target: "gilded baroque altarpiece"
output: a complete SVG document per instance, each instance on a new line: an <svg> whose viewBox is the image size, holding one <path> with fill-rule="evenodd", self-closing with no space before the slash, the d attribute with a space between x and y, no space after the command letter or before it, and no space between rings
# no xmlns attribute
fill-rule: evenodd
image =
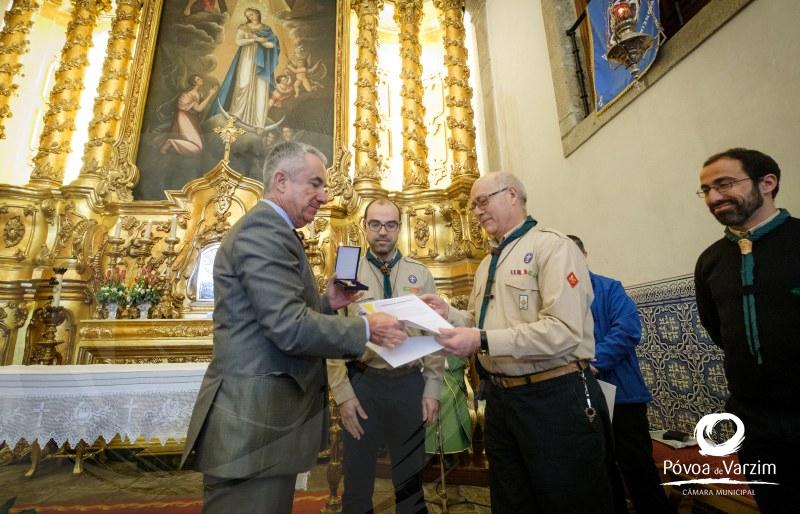
<svg viewBox="0 0 800 514"><path fill-rule="evenodd" d="M303 231L305 249L322 290L333 266L337 245L366 245L360 221L367 202L387 195L401 207L400 250L430 266L441 294L463 308L475 269L486 250L486 239L469 207L469 189L478 175L474 119L464 27L464 0L394 0L392 6L401 68L394 78L378 63L379 19L385 0L195 0L72 0L69 24L42 123L43 127L29 182L25 186L0 185L0 364L119 364L209 361L211 354L213 295L210 269L216 247L232 225L261 198L260 164L268 148L284 139L317 145L329 158L328 183L331 200ZM13 114L13 95L38 0L12 0L0 37L0 136L5 138L4 121ZM78 179L63 184L93 33L100 14L113 17ZM429 164L429 125L424 102L432 77L422 74L420 29L424 8L436 12L443 61L437 87L441 92L438 132L444 147L437 147L435 171ZM400 126L402 190L389 192L381 186L387 168L380 138L387 126L379 100L387 80L399 83ZM98 295L113 277L129 287L145 276L161 298L142 308L101 304ZM36 444L13 449L33 453L33 473L43 450ZM333 453L338 427L332 424ZM331 467L339 466L338 455L332 455ZM77 445L80 464L85 446ZM249 80L250 88L233 87Z"/></svg>
<svg viewBox="0 0 800 514"><path fill-rule="evenodd" d="M475 133L464 38L463 0L434 0L442 28L449 184L439 190L429 186L419 36L422 0L398 0L393 3L401 50L402 114L403 190L386 192L380 184L377 23L383 0L313 1L254 0L210 2L167 2L160 0L75 1L31 176L26 186L0 185L0 363L66 364L204 361L211 357L211 331L208 271L215 247L229 229L261 197L260 162L264 149L283 139L303 140L321 148L329 157L328 183L332 199L304 231L306 250L322 288L331 269L338 244L366 245L359 221L365 204L379 196L389 196L402 207L401 250L431 266L442 294L462 303L470 288L472 273L485 252L485 237L468 207L469 188L478 175L475 153ZM91 33L98 15L111 9L113 21L78 179L63 185L63 170ZM113 320L95 298L109 271L124 270L128 286L144 271L152 271L161 297L140 321L138 309L122 307ZM37 3L15 0L0 38L5 45L25 37L26 11ZM262 65L249 98L243 104L226 86L226 77L238 77L250 58ZM15 61L7 67L0 61L0 80L14 81ZM245 52L251 40L263 43L264 56Z"/></svg>

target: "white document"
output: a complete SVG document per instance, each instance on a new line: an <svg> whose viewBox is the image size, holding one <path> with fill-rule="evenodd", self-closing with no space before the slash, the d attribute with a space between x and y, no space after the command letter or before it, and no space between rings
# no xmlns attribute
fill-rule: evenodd
<svg viewBox="0 0 800 514"><path fill-rule="evenodd" d="M605 398L609 414L610 421L614 422L613 421L613 416L615 400L616 389L617 387L613 384L600 380L598 380L601 390Z"/></svg>
<svg viewBox="0 0 800 514"><path fill-rule="evenodd" d="M308 480L310 475L310 471L306 471L308 472L299 473L296 478L295 490L304 490L302 491L308 490Z"/></svg>
<svg viewBox="0 0 800 514"><path fill-rule="evenodd" d="M399 297L361 303L360 308L367 313L382 312L392 315L411 326L438 334L440 328L453 328L451 324L418 297L415 295L406 295Z"/></svg>
<svg viewBox="0 0 800 514"><path fill-rule="evenodd" d="M430 336L415 336L413 337L408 337L404 342L392 349L381 347L371 342L367 342L367 346L383 358L387 363L396 368L435 352L444 348Z"/></svg>

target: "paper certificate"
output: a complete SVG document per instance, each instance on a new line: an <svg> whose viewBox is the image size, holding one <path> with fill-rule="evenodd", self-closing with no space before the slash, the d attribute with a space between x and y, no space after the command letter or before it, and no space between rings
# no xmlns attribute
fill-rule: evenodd
<svg viewBox="0 0 800 514"><path fill-rule="evenodd" d="M430 336L413 336L407 338L403 343L392 349L384 348L368 341L367 346L380 356L390 365L395 368L416 360L442 349L443 347Z"/></svg>
<svg viewBox="0 0 800 514"><path fill-rule="evenodd" d="M383 312L394 316L400 320L405 322L410 326L438 334L440 328L454 328L451 324L418 297L414 295L407 295L399 297L361 303L358 307L367 314L377 312Z"/></svg>
<svg viewBox="0 0 800 514"><path fill-rule="evenodd" d="M414 295L406 295L399 297L361 303L359 306L362 312L366 313L383 312L394 316L409 326L437 334L440 328L452 328L452 325L418 297ZM444 348L431 336L418 336L408 338L401 344L392 349L387 349L368 342L367 345L393 367L398 367L435 352Z"/></svg>

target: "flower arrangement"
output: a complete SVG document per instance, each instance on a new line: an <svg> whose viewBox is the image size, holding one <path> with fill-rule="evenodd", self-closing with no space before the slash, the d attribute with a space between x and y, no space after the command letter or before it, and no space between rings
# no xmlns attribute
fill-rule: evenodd
<svg viewBox="0 0 800 514"><path fill-rule="evenodd" d="M124 284L126 270L123 268L108 269L95 295L97 301L102 305L113 304L124 304L127 298L128 293L128 289Z"/></svg>
<svg viewBox="0 0 800 514"><path fill-rule="evenodd" d="M128 300L131 305L153 304L159 301L160 297L157 287L158 277L155 271L148 266L143 268L128 293Z"/></svg>

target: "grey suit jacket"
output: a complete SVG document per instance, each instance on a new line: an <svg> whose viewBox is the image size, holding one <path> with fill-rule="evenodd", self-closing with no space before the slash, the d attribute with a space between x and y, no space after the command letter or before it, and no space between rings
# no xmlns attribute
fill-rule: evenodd
<svg viewBox="0 0 800 514"><path fill-rule="evenodd" d="M366 333L363 319L336 317L324 296L320 296L301 243L283 218L266 202L260 202L231 228L218 250L214 265L214 353L199 392L188 430L182 465L192 451L196 451L196 468L204 473L223 478L242 478L255 475L274 476L297 473L311 468L321 447L326 446L328 425L327 386L324 358L355 357L364 352Z"/></svg>

